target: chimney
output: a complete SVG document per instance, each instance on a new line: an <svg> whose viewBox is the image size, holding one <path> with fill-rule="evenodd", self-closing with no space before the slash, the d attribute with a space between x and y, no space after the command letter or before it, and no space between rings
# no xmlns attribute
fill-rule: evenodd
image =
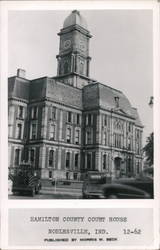
<svg viewBox="0 0 160 250"><path fill-rule="evenodd" d="M24 69L17 69L17 77L24 78L25 78L26 72Z"/></svg>

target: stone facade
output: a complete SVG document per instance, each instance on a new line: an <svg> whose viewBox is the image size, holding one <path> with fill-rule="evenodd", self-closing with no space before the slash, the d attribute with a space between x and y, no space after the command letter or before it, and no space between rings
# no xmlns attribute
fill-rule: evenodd
<svg viewBox="0 0 160 250"><path fill-rule="evenodd" d="M59 34L60 38L60 43L59 54L57 57L58 63L57 76L51 78L47 77L31 80L25 79L25 70L18 70L17 75L8 79L8 100L9 118L8 122L9 150L9 169L11 170L25 162L29 162L38 174L44 179L50 179L55 178L62 179L73 179L78 180L83 179L83 174L89 170L98 170L105 173L109 176L116 177L138 175L142 168L142 135L143 127L140 121L137 110L131 106L130 102L122 92L94 80L89 77L89 64L91 59L89 56L89 40L91 37L90 32L87 30L85 21L78 11L74 11L64 20L64 25Z"/></svg>

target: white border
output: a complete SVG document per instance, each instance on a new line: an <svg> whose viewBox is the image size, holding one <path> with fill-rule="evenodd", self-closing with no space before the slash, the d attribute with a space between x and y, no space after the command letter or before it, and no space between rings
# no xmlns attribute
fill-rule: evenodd
<svg viewBox="0 0 160 250"><path fill-rule="evenodd" d="M2 249L8 249L7 243L8 241L7 237L8 227L8 208L72 208L93 208L93 204L95 208L115 208L119 207L136 208L154 208L154 229L155 241L153 245L154 249L158 249L159 241L159 208L160 178L159 180L160 173L159 160L158 162L159 152L159 141L160 121L159 117L160 103L159 64L160 66L159 59L159 5L157 1L151 1L78 1L23 1L2 1L0 4L1 28L1 77L0 95L1 131L1 143L0 148L1 156L0 160L1 172L1 221L2 225L1 230L1 235L3 236ZM8 133L7 129L8 125L7 116L8 111L7 104L7 100L8 56L8 36L7 32L8 22L7 16L9 10L71 10L74 9L100 9L120 9L118 10L127 9L149 9L153 10L153 35L154 75L154 120L155 142L154 146L155 166L156 166L155 173L154 187L155 187L155 200L130 200L129 203L126 199L122 201L118 200L108 201L100 199L98 203L93 200L47 200L47 203L42 200L24 200L22 204L22 200L8 200L7 192L8 188L8 184L6 181L8 178L7 166L9 165L7 161L8 157L8 144L7 137ZM134 246L130 248L123 247L123 249L135 249ZM108 247L111 249L119 249L116 247ZM28 249L32 249L32 247L27 247ZM145 249L149 249L146 245ZM50 249L54 247L46 247ZM85 247L77 247L80 249ZM142 250L142 247L137 248ZM23 249L21 248L15 247L18 249ZM61 249L65 247L58 247Z"/></svg>

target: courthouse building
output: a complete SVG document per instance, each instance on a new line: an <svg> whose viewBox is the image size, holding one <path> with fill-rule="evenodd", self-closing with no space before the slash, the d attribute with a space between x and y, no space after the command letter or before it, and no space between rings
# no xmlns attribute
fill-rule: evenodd
<svg viewBox="0 0 160 250"><path fill-rule="evenodd" d="M78 11L74 10L65 20L62 28L58 34L60 39L59 52L57 56L57 76L53 77L44 77L32 80L28 80L25 75L25 70L17 69L17 75L9 78L8 93L8 99L9 119L8 123L9 149L9 170L19 166L23 163L29 163L40 175L44 179L58 178L73 179L82 179L85 172L89 170L98 170L105 173L109 176L117 177L122 176L135 176L142 170L142 133L143 127L140 121L137 109L132 107L126 96L120 91L90 78L90 73L89 71L91 58L89 54L89 42L92 36L89 31L85 20Z"/></svg>

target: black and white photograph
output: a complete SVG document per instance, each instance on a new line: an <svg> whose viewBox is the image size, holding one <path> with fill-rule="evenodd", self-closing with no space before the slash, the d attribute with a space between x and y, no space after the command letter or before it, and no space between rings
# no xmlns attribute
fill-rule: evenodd
<svg viewBox="0 0 160 250"><path fill-rule="evenodd" d="M159 163L159 140L160 122L159 118L160 102L159 67L159 5L157 0L135 1L98 1L1 1L0 6L0 49L1 55L0 60L1 66L0 73L0 110L1 114L0 127L0 162L1 167L0 172L1 181L0 190L1 201L0 212L1 229L0 238L0 248L5 250L14 249L83 249L87 250L91 249L158 250L160 245L160 206L159 199L160 185L159 178L160 174Z"/></svg>
<svg viewBox="0 0 160 250"><path fill-rule="evenodd" d="M154 181L153 143L154 139L153 122L153 108L154 104L153 89L153 15L152 10L145 9L115 10L98 10L70 9L72 10L20 11L9 11L8 18L8 189L9 199L154 199Z"/></svg>

